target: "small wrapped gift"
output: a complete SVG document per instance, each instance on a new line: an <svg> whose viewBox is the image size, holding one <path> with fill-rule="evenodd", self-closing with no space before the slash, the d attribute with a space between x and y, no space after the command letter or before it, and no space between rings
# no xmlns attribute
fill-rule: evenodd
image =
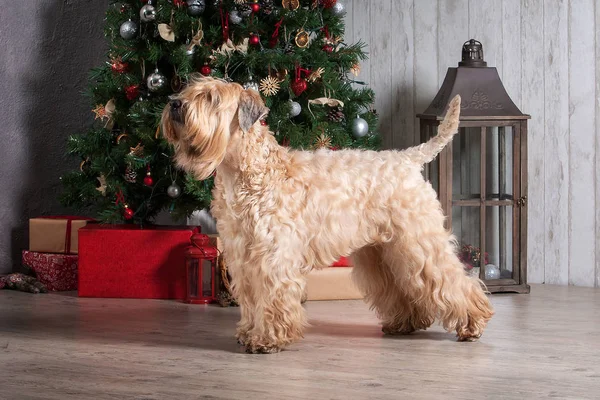
<svg viewBox="0 0 600 400"><path fill-rule="evenodd" d="M306 285L307 291L307 300L355 300L364 298L362 294L353 281L351 276L353 267L340 267L338 268L327 268L320 270L312 270L307 276L307 281Z"/></svg>
<svg viewBox="0 0 600 400"><path fill-rule="evenodd" d="M33 218L29 220L29 250L33 252L48 253L78 254L78 230L92 220L90 218L71 216L47 216L43 217Z"/></svg>
<svg viewBox="0 0 600 400"><path fill-rule="evenodd" d="M78 282L78 255L62 254L42 253L23 250L22 255L22 260L23 264L33 270L36 274L38 281L42 283L50 291L68 291L77 290Z"/></svg>

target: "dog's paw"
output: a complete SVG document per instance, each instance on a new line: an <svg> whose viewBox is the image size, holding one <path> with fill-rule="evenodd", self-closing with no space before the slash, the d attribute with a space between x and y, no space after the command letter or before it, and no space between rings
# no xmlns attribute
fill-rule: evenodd
<svg viewBox="0 0 600 400"><path fill-rule="evenodd" d="M382 328L382 332L386 335L395 336L408 335L416 331L416 329L412 327L399 327L387 326L383 326Z"/></svg>
<svg viewBox="0 0 600 400"><path fill-rule="evenodd" d="M282 349L281 347L277 346L258 346L246 345L246 353L253 354L270 354L279 353Z"/></svg>
<svg viewBox="0 0 600 400"><path fill-rule="evenodd" d="M458 338L457 339L458 342L474 342L478 341L481 336L481 334L478 335L464 336L457 335Z"/></svg>

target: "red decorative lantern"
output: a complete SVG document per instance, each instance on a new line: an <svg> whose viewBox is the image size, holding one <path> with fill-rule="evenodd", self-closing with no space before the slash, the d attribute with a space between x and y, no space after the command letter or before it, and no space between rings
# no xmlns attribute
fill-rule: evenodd
<svg viewBox="0 0 600 400"><path fill-rule="evenodd" d="M216 271L218 250L210 244L209 236L202 234L197 228L191 238L191 245L185 250L186 266L186 302L196 304L206 304L211 303L217 300L216 289Z"/></svg>

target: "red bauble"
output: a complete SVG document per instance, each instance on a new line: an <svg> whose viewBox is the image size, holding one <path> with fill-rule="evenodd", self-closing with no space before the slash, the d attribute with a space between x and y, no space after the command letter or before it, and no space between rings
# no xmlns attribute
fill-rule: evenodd
<svg viewBox="0 0 600 400"><path fill-rule="evenodd" d="M200 70L201 74L205 76L209 76L211 74L212 70L210 66L208 65L203 65Z"/></svg>
<svg viewBox="0 0 600 400"><path fill-rule="evenodd" d="M125 88L125 90L126 98L131 101L136 99L139 95L139 85L132 85Z"/></svg>
<svg viewBox="0 0 600 400"><path fill-rule="evenodd" d="M321 0L321 3L324 8L327 9L331 8L336 4L337 0Z"/></svg>
<svg viewBox="0 0 600 400"><path fill-rule="evenodd" d="M144 185L148 186L152 186L154 182L150 172L147 172L147 175L145 176L143 181Z"/></svg>
<svg viewBox="0 0 600 400"><path fill-rule="evenodd" d="M255 34L251 34L249 38L249 44L255 46L259 45L260 44L260 40L259 36Z"/></svg>
<svg viewBox="0 0 600 400"><path fill-rule="evenodd" d="M131 209L126 205L124 210L123 212L123 216L126 220L130 220L132 219L134 215L134 211Z"/></svg>
<svg viewBox="0 0 600 400"><path fill-rule="evenodd" d="M296 96L300 96L307 88L307 83L305 79L301 78L295 78L291 85L292 90Z"/></svg>
<svg viewBox="0 0 600 400"><path fill-rule="evenodd" d="M332 45L328 44L327 44L322 47L322 48L325 52L329 53L333 52L334 49Z"/></svg>
<svg viewBox="0 0 600 400"><path fill-rule="evenodd" d="M250 4L252 5L250 6L253 13L258 13L260 10L260 5L257 3L252 3L254 4Z"/></svg>

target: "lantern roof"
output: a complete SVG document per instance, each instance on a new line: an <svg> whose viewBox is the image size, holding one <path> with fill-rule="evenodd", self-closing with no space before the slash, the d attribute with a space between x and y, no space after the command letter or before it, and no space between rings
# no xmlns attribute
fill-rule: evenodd
<svg viewBox="0 0 600 400"><path fill-rule="evenodd" d="M447 110L449 102L457 94L461 96L461 109L460 120L495 120L518 119L530 119L529 115L522 113L509 96L503 84L495 67L488 67L483 58L483 46L479 41L472 39L463 44L462 53L462 61L458 63L458 67L449 67L443 84L431 103L423 113L416 115L421 119L433 119L442 120Z"/></svg>

